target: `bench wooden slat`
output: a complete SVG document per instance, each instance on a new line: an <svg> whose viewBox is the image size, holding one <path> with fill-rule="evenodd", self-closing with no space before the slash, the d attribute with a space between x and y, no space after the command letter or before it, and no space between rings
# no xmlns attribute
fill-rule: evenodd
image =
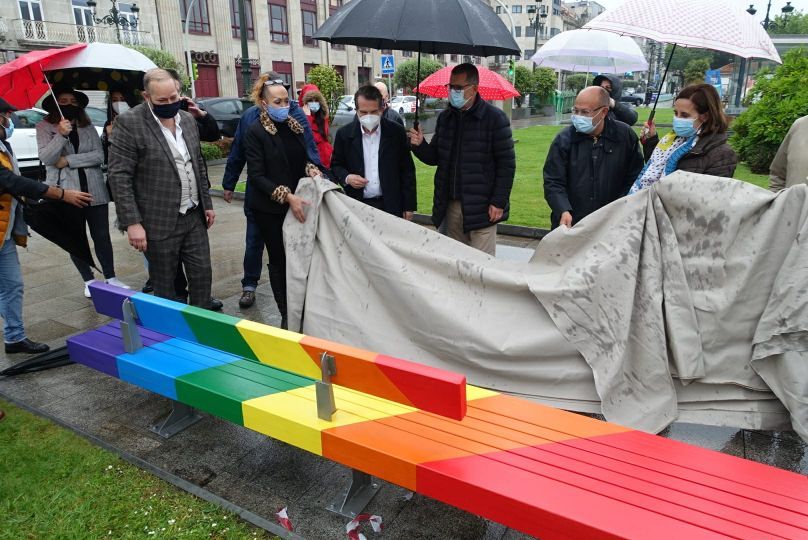
<svg viewBox="0 0 808 540"><path fill-rule="evenodd" d="M462 375L375 353L237 318L97 282L90 285L96 310L108 316L121 318L122 314L120 307L115 305L116 294L121 303L128 297L135 306L139 323L145 328L161 331L178 338L208 346L308 377L320 378L320 354L327 352L336 358L337 372L331 379L333 383L456 419L461 419L466 413L466 379Z"/></svg>

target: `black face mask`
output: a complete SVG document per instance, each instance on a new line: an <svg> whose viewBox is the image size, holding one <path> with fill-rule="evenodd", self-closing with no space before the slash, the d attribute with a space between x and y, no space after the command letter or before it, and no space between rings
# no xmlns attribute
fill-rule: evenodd
<svg viewBox="0 0 808 540"><path fill-rule="evenodd" d="M76 119L78 117L79 113L82 109L80 107L73 105L64 105L60 107L61 111L64 118L71 121Z"/></svg>
<svg viewBox="0 0 808 540"><path fill-rule="evenodd" d="M176 101L178 102L167 104L157 104L151 103L152 110L156 116L160 118L167 119L174 118L178 113L182 106L182 100Z"/></svg>

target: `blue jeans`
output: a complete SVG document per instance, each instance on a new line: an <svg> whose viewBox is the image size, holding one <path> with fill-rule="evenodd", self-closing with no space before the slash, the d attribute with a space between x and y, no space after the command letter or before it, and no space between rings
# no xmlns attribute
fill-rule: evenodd
<svg viewBox="0 0 808 540"><path fill-rule="evenodd" d="M5 343L16 343L26 338L23 323L23 280L15 243L12 238L8 238L0 249L0 314L4 321L4 337Z"/></svg>
<svg viewBox="0 0 808 540"><path fill-rule="evenodd" d="M244 274L241 283L244 291L255 291L261 275L263 263L264 242L259 229L256 223L252 212L247 205L246 199L244 202L244 211L247 223L246 229L245 248L243 263L243 270Z"/></svg>

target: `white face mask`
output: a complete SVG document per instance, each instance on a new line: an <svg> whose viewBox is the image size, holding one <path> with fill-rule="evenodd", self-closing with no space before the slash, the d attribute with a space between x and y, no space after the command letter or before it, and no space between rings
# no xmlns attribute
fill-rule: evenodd
<svg viewBox="0 0 808 540"><path fill-rule="evenodd" d="M380 122L380 117L381 116L377 115L370 114L359 117L360 124L368 131L372 131L377 128Z"/></svg>
<svg viewBox="0 0 808 540"><path fill-rule="evenodd" d="M119 102L113 102L112 104L112 108L117 114L121 114L126 111L130 109L130 108L127 102L123 101Z"/></svg>

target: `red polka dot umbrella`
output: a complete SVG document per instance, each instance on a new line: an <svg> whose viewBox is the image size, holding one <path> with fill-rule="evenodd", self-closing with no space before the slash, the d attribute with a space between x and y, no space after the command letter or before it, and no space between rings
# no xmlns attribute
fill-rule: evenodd
<svg viewBox="0 0 808 540"><path fill-rule="evenodd" d="M502 100L521 95L513 85L502 76L482 66L476 66L479 73L479 84L478 91L482 98L488 100ZM438 98L448 98L448 86L453 66L446 66L426 78L416 87L415 92Z"/></svg>

